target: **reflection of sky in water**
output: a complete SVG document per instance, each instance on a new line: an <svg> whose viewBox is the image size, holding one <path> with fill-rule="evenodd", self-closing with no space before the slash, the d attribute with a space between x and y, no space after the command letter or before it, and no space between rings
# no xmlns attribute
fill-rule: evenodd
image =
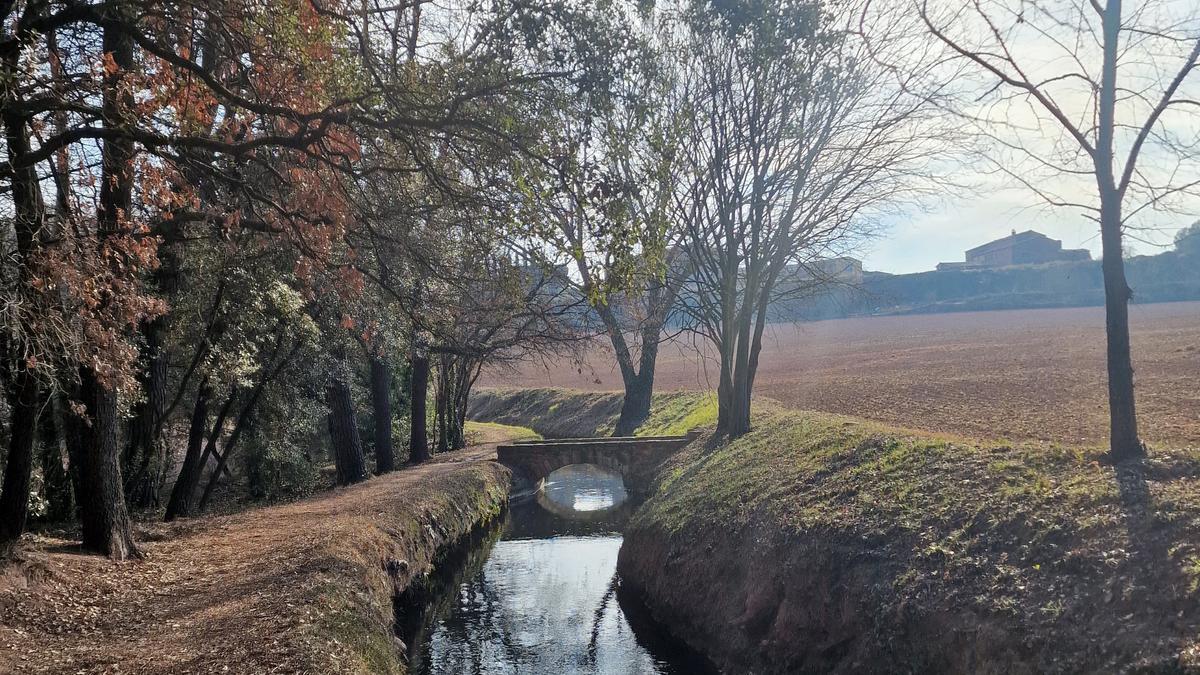
<svg viewBox="0 0 1200 675"><path fill-rule="evenodd" d="M661 675L692 671L663 660L651 653L635 634L615 595L615 568L622 537L606 526L591 534L570 516L571 509L596 513L620 506L628 498L620 476L591 465L574 465L558 470L545 480L544 491L535 502L512 503L505 536L495 544L481 570L450 591L457 594L448 615L438 619L427 642L420 646L422 658L416 673L476 675L542 673L648 674Z"/></svg>
<svg viewBox="0 0 1200 675"><path fill-rule="evenodd" d="M609 593L621 540L619 536L500 541L496 544L480 575L460 586L457 607L436 627L430 646L429 673L659 673L667 671L637 641L615 598Z"/></svg>
<svg viewBox="0 0 1200 675"><path fill-rule="evenodd" d="M586 489L576 491L573 503L574 510L579 511L594 511L609 508L614 505L614 496L612 490L602 489Z"/></svg>
<svg viewBox="0 0 1200 675"><path fill-rule="evenodd" d="M547 478L543 487L545 498L564 508L582 512L596 511L611 508L622 503L628 498L623 481L620 475L592 465L577 465L564 467L553 472Z"/></svg>

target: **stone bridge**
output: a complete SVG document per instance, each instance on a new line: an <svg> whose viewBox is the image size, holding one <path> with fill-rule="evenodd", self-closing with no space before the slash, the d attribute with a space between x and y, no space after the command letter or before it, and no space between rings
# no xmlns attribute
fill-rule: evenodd
<svg viewBox="0 0 1200 675"><path fill-rule="evenodd" d="M513 471L515 489L536 488L555 470L575 464L592 464L620 475L630 495L645 495L660 464L669 456L696 438L700 432L692 431L684 436L578 438L522 441L497 446L497 460Z"/></svg>

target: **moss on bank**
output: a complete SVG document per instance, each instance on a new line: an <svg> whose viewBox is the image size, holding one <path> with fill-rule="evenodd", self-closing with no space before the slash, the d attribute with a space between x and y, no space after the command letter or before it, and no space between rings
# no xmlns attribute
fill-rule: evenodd
<svg viewBox="0 0 1200 675"><path fill-rule="evenodd" d="M704 437L678 453L661 469L658 489L629 524L619 566L623 582L642 594L653 614L686 641L731 671L790 672L927 670L941 672L1200 670L1200 451L1156 450L1150 459L1113 470L1096 449L986 443L899 430L853 418L789 410L757 400L752 432L731 444ZM704 397L673 394L656 398L654 413L640 432L667 433L712 416ZM537 396L570 407L572 394L548 392Z"/></svg>
<svg viewBox="0 0 1200 675"><path fill-rule="evenodd" d="M420 490L418 505L379 503L373 521L342 530L342 538L322 552L329 580L321 584L314 603L317 613L309 654L315 659L311 664L315 672L372 673L406 673L401 646L393 635L393 598L434 571L436 560L479 526L499 516L507 500L508 484L506 473L494 464L476 463L436 477Z"/></svg>

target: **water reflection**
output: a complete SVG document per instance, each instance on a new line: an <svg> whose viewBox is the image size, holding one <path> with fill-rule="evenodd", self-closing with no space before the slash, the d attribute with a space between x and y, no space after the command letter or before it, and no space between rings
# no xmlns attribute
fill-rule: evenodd
<svg viewBox="0 0 1200 675"><path fill-rule="evenodd" d="M417 673L698 673L697 664L657 633L653 624L637 614L636 604L621 596L614 571L622 539L619 533L632 508L620 477L597 467L577 465L554 472L534 498L513 498L498 541L485 538L463 564L440 599L429 601L427 614L419 619L408 616L406 622L424 625L423 634L409 633L411 671Z"/></svg>
<svg viewBox="0 0 1200 675"><path fill-rule="evenodd" d="M542 489L538 494L539 503L546 507L546 503L564 509L564 517L570 517L569 512L591 512L609 509L624 503L629 499L623 481L620 475L594 465L586 464L576 464L561 468L551 473L544 482Z"/></svg>

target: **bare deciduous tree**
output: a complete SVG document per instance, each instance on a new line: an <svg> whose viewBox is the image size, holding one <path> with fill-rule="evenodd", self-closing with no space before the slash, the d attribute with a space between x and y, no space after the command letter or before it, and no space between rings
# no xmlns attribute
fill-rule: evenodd
<svg viewBox="0 0 1200 675"><path fill-rule="evenodd" d="M537 212L531 220L543 222L533 239L513 243L527 259L539 260L548 269L568 269L559 276L590 302L594 314L608 338L623 382L624 397L613 435L630 435L649 415L659 348L686 272L680 243L684 230L668 217L679 135L671 117L675 111L663 105L662 90L670 81L658 73L639 73L628 78L620 100L596 115L564 104L551 145L571 148L562 154L548 184L535 198Z"/></svg>
<svg viewBox="0 0 1200 675"><path fill-rule="evenodd" d="M1156 1L1136 3L1131 12L1124 12L1121 0L1057 0L1033 3L1020 0L981 0L943 4L920 0L914 6L925 30L947 49L950 62L968 63L979 78L965 86L955 112L974 123L979 133L989 141L990 159L1006 174L1052 206L1077 210L1100 225L1106 305L1107 361L1111 459L1120 461L1144 455L1138 432L1128 320L1129 289L1122 252L1127 233L1149 214L1186 211L1186 201L1200 195L1200 160L1195 69L1200 52L1200 11L1183 3Z"/></svg>
<svg viewBox="0 0 1200 675"><path fill-rule="evenodd" d="M686 71L680 96L687 113L687 136L680 145L691 176L677 187L675 216L685 223L690 275L682 291L682 304L698 334L713 344L720 361L718 430L735 438L750 429L750 400L771 302L804 286L803 279L818 276L824 259L841 254L870 231L884 212L937 186L928 166L944 139L930 97L918 95L892 71L867 58L867 45L845 19L821 4L768 3L764 6L702 6L687 16L690 36L680 64Z"/></svg>

